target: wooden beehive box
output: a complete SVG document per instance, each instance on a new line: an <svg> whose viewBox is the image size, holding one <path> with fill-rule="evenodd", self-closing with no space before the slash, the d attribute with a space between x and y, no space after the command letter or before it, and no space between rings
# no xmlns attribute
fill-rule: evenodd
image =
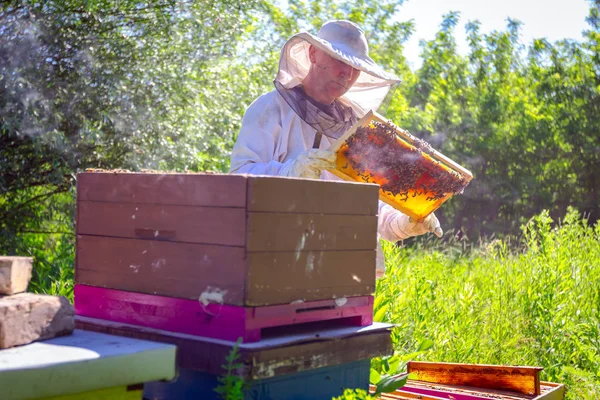
<svg viewBox="0 0 600 400"><path fill-rule="evenodd" d="M78 174L77 189L77 220L76 283L122 290L242 306L255 306L368 295L374 293L378 190L376 185L246 175L87 172Z"/></svg>
<svg viewBox="0 0 600 400"><path fill-rule="evenodd" d="M447 363L409 361L407 371L411 376L406 385L392 393L384 394L379 397L380 400L402 400L406 399L437 400L447 399L454 400L563 400L565 395L565 386L557 383L545 382L540 380L541 367Z"/></svg>

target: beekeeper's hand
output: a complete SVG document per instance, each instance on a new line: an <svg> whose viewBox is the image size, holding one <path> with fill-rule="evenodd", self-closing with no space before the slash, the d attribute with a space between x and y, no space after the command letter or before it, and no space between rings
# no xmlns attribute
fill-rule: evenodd
<svg viewBox="0 0 600 400"><path fill-rule="evenodd" d="M328 169L335 169L336 153L325 150L315 149L310 149L300 154L292 161L286 164L282 169L280 173L283 176L287 176L305 178L319 179L322 171Z"/></svg>
<svg viewBox="0 0 600 400"><path fill-rule="evenodd" d="M421 235L430 232L434 233L437 237L442 237L443 233L439 221L433 212L425 218L421 223L402 213L397 213L397 217L391 221L391 228L401 239L405 239L409 237Z"/></svg>

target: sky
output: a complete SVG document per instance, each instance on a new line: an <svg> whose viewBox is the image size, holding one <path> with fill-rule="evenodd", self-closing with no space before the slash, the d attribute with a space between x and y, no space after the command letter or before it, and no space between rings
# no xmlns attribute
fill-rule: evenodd
<svg viewBox="0 0 600 400"><path fill-rule="evenodd" d="M521 30L521 38L524 44L529 44L536 38L545 38L552 42L557 40L566 38L582 40L582 31L588 27L585 19L589 12L589 3L585 0L502 0L498 1L478 0L407 0L399 9L398 19L402 21L415 20L415 31L410 39L405 45L404 54L413 70L421 65L419 39L432 40L439 29L443 15L451 11L460 11L460 22L456 28L455 34L459 50L462 54L466 54L468 50L464 26L467 21L477 20L481 22L480 33L488 33L494 30L505 30L507 17L519 20L523 23Z"/></svg>

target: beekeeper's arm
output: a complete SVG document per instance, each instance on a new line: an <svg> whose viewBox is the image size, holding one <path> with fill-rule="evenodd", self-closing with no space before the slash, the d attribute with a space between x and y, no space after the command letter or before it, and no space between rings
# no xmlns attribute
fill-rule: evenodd
<svg viewBox="0 0 600 400"><path fill-rule="evenodd" d="M419 222L402 213L380 200L379 207L378 232L383 239L391 242L395 242L430 232L433 233L440 238L443 234L439 221L433 212L422 221Z"/></svg>
<svg viewBox="0 0 600 400"><path fill-rule="evenodd" d="M393 243L402 240L429 232L433 232L436 236L441 237L443 233L438 220L433 213L431 214L421 222L416 222L406 215L380 200L379 201L378 224L378 237ZM376 277L381 278L385 273L385 260L383 256L383 249L378 241Z"/></svg>
<svg viewBox="0 0 600 400"><path fill-rule="evenodd" d="M247 108L239 135L232 152L230 172L264 175L292 176L297 177L318 179L323 169L335 168L335 154L325 150L313 149L306 150L294 158L283 162L277 161L281 158L277 151L277 145L280 141L280 135L285 134L289 136L289 132L282 132L281 112L276 104L271 102L266 96L262 96Z"/></svg>

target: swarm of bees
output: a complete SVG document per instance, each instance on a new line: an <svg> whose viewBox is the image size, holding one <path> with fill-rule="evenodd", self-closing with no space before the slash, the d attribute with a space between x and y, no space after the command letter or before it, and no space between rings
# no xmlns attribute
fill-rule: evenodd
<svg viewBox="0 0 600 400"><path fill-rule="evenodd" d="M403 141L396 133L394 125L372 121L368 125L358 128L355 133L346 140L345 156L351 166L360 178L368 182L378 182L382 190L400 199L406 200L410 196L426 195L427 199L432 201L443 198L448 194L461 193L469 182L460 174L443 165L432 157L433 152L429 144L416 138L413 144Z"/></svg>

